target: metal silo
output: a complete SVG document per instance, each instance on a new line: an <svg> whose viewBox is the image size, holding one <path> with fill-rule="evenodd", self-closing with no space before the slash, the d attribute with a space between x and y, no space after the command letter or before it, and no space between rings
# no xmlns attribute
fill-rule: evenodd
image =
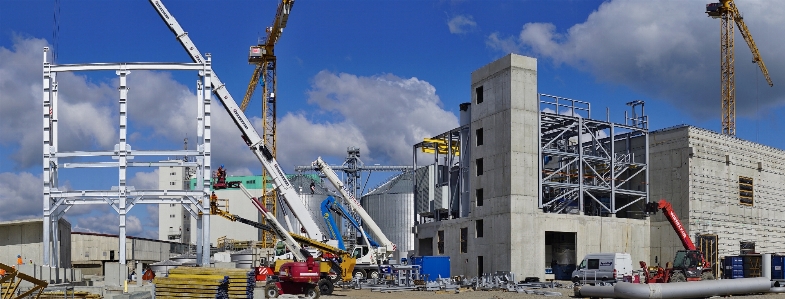
<svg viewBox="0 0 785 299"><path fill-rule="evenodd" d="M366 211L381 229L388 239L397 245L398 249L394 256L395 258L406 257L409 251L414 249L414 235L411 230L414 224L414 203L413 186L410 173L404 173L394 177L377 188L364 195L361 199L361 204Z"/></svg>
<svg viewBox="0 0 785 299"><path fill-rule="evenodd" d="M287 177L294 187L300 198L303 202L306 208L310 211L310 215L319 227L322 232L326 232L326 226L321 213L320 206L323 200L327 198L329 192L324 188L318 175L314 174L298 174ZM276 215L277 218L282 225L287 226L284 216L284 209L289 216L292 225L291 232L301 233L301 225L289 210L281 204L279 204ZM310 188L313 183L314 189Z"/></svg>

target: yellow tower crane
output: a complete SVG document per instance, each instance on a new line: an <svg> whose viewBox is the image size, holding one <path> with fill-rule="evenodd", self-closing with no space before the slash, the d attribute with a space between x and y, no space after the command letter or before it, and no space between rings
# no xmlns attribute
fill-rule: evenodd
<svg viewBox="0 0 785 299"><path fill-rule="evenodd" d="M276 128L277 124L276 109L277 84L276 73L276 57L274 53L274 47L287 24L289 15L295 0L282 0L277 9L276 15L272 25L266 28L267 37L257 45L250 47L249 62L256 65L245 95L240 106L241 110L245 110L252 97L257 86L261 83L263 90L262 102L263 122L262 136L265 145L274 158L276 154ZM274 215L277 211L277 192L273 189L268 191L269 177L263 168L262 177L262 183L263 195L262 202ZM265 230L262 234L262 243L264 247L272 247L275 243L275 236Z"/></svg>
<svg viewBox="0 0 785 299"><path fill-rule="evenodd" d="M733 22L737 25L743 38L747 43L753 55L753 63L757 63L769 85L774 86L749 30L744 22L741 14L738 10L733 0L720 0L720 3L710 3L706 5L706 13L713 18L719 18L721 21L721 82L722 112L722 133L728 135L735 135L736 131L736 125L735 108L736 104L735 97L734 43L734 31Z"/></svg>

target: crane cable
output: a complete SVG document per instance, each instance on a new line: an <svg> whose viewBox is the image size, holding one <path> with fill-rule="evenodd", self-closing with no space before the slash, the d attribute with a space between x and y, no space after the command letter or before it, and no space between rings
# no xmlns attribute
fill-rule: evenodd
<svg viewBox="0 0 785 299"><path fill-rule="evenodd" d="M55 63L57 62L57 54L59 47L59 33L60 25L59 27L60 15L60 0L54 0L53 24L52 39L52 62Z"/></svg>

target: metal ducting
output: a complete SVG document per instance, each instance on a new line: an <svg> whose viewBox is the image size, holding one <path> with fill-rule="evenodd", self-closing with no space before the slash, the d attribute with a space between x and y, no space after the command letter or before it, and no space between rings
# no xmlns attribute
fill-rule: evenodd
<svg viewBox="0 0 785 299"><path fill-rule="evenodd" d="M575 295L582 297L629 298L634 299L652 298L665 299L694 298L702 298L716 296L724 296L757 293L764 293L772 291L772 284L770 280L765 278L742 278L740 279L712 280L689 282L661 283L640 284L628 283L618 283L614 286L586 286L576 289Z"/></svg>

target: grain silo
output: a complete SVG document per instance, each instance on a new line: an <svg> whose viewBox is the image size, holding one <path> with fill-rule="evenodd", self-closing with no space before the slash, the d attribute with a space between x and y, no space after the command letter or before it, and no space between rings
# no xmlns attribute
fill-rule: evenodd
<svg viewBox="0 0 785 299"><path fill-rule="evenodd" d="M411 173L405 172L394 177L377 188L364 195L361 199L361 204L363 207L380 228L390 241L397 245L398 249L394 256L395 259L408 256L408 252L414 249L414 235L411 230L414 224L414 204L413 185L411 179Z"/></svg>

